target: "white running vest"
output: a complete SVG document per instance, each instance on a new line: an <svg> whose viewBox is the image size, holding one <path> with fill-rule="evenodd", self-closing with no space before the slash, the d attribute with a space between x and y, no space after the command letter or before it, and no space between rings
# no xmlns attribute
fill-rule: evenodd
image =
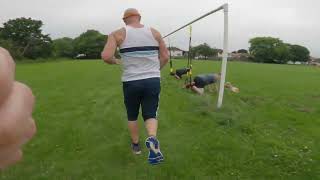
<svg viewBox="0 0 320 180"><path fill-rule="evenodd" d="M134 28L126 25L126 37L124 41L120 46L120 53L122 58L123 64L123 70L122 81L125 82L137 80L147 79L149 78L160 77L160 72L159 49L159 43L155 39L150 28L148 27L138 28Z"/></svg>

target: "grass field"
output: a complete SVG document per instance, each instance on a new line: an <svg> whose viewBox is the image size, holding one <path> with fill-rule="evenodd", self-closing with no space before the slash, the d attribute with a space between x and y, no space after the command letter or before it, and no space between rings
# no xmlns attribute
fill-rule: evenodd
<svg viewBox="0 0 320 180"><path fill-rule="evenodd" d="M142 156L134 156L130 150L120 78L121 70L119 66L110 66L98 61L67 61L37 64L21 64L17 66L17 79L31 86L37 98L37 103L34 115L37 122L38 132L34 139L25 148L25 157L23 162L1 173L0 178L4 180L85 179L162 179L166 180L177 179L299 179L309 180L320 178L320 69L315 67L240 63L229 63L228 75L227 79L240 88L241 94L226 92L224 107L220 110L216 109L216 94L212 93L204 96L198 96L180 88L184 82L175 80L168 75L168 68L163 71L161 100L159 118L159 137L165 157L165 163L159 166L149 166L146 160L147 153L144 147ZM215 62L195 62L194 68L195 74L204 73L219 69L219 64ZM176 67L182 67L186 62L176 61ZM144 129L141 129L141 142L146 136ZM141 128L143 124L140 118Z"/></svg>

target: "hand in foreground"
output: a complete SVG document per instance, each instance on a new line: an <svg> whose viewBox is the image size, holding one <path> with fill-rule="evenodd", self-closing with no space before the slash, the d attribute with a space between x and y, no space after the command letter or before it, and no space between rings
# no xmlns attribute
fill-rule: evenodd
<svg viewBox="0 0 320 180"><path fill-rule="evenodd" d="M15 64L12 58L8 52L4 49L0 47L0 169L1 169L17 162L22 158L22 146L32 138L36 131L36 126L32 117L32 113L35 99L30 88L23 84L18 82L14 82Z"/></svg>

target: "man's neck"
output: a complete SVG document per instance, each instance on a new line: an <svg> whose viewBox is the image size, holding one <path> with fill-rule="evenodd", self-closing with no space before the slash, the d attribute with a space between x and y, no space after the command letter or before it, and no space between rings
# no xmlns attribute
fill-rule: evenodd
<svg viewBox="0 0 320 180"><path fill-rule="evenodd" d="M132 23L127 25L130 26L134 28L141 28L145 26L140 23L138 21L137 23Z"/></svg>

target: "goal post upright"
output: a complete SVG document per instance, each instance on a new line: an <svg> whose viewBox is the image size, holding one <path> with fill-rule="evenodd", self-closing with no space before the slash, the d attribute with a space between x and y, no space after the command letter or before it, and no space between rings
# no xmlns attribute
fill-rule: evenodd
<svg viewBox="0 0 320 180"><path fill-rule="evenodd" d="M223 10L224 14L224 26L223 55L221 69L221 78L220 82L219 93L217 103L217 107L218 109L222 107L224 94L225 87L224 87L226 79L227 67L228 58L229 34L229 7L228 3L225 4L199 17L184 25L180 27L168 34L162 37L165 38L166 38L179 31L206 17L219 11Z"/></svg>
<svg viewBox="0 0 320 180"><path fill-rule="evenodd" d="M228 52L228 48L229 42L228 44L229 38L229 6L228 4L224 4L223 6L224 12L224 33L223 52L223 56L221 70L221 76L219 92L217 107L217 108L221 108L222 106L224 94L225 84L226 74L227 70Z"/></svg>

